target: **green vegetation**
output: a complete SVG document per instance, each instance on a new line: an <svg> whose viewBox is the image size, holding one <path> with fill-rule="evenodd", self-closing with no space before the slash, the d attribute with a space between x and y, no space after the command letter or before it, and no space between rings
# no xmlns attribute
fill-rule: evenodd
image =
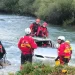
<svg viewBox="0 0 75 75"><path fill-rule="evenodd" d="M41 19L53 24L61 25L66 26L71 25L69 26L74 26L75 24L75 0L0 0L0 11L3 12L16 13L14 14L18 13L16 14L26 15L30 15L35 16L41 18Z"/></svg>
<svg viewBox="0 0 75 75"><path fill-rule="evenodd" d="M20 71L19 71L15 73L17 74L9 73L9 75L74 75L75 73L75 68L70 66L71 67L67 66L60 66L62 65L58 66L55 66L53 67L49 65L39 64L34 64L28 63L23 65L23 69ZM66 71L65 72L65 70L66 70Z"/></svg>
<svg viewBox="0 0 75 75"><path fill-rule="evenodd" d="M33 14L33 7L32 7L34 0L20 0L18 1L20 13L25 14L29 15L27 14Z"/></svg>

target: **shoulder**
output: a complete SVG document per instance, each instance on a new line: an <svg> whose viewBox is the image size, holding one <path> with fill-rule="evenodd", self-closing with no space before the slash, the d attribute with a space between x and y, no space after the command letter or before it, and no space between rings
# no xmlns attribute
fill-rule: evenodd
<svg viewBox="0 0 75 75"><path fill-rule="evenodd" d="M60 44L60 47L64 47L65 45L64 41L63 43Z"/></svg>
<svg viewBox="0 0 75 75"><path fill-rule="evenodd" d="M31 23L30 26L33 26L33 23Z"/></svg>
<svg viewBox="0 0 75 75"><path fill-rule="evenodd" d="M35 22L30 25L35 25L36 23Z"/></svg>
<svg viewBox="0 0 75 75"><path fill-rule="evenodd" d="M62 43L61 44L61 45L65 45L65 42L64 42Z"/></svg>
<svg viewBox="0 0 75 75"><path fill-rule="evenodd" d="M21 36L20 39L24 38L26 36Z"/></svg>
<svg viewBox="0 0 75 75"><path fill-rule="evenodd" d="M19 40L20 40L24 39L25 36L21 36Z"/></svg>
<svg viewBox="0 0 75 75"><path fill-rule="evenodd" d="M31 36L27 36L31 39L33 39L33 37Z"/></svg>

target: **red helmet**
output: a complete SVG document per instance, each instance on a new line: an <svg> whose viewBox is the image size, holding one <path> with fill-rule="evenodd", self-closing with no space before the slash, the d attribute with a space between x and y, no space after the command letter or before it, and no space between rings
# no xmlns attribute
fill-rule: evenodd
<svg viewBox="0 0 75 75"><path fill-rule="evenodd" d="M40 22L40 19L36 19L36 22Z"/></svg>
<svg viewBox="0 0 75 75"><path fill-rule="evenodd" d="M43 24L43 27L46 27L48 25L45 21Z"/></svg>

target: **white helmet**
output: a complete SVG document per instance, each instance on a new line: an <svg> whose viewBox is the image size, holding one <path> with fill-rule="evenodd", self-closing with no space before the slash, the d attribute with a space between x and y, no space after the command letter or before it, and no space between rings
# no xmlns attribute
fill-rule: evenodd
<svg viewBox="0 0 75 75"><path fill-rule="evenodd" d="M30 34L31 32L30 28L26 28L25 30L25 34Z"/></svg>
<svg viewBox="0 0 75 75"><path fill-rule="evenodd" d="M65 37L63 36L59 36L58 39L65 41Z"/></svg>

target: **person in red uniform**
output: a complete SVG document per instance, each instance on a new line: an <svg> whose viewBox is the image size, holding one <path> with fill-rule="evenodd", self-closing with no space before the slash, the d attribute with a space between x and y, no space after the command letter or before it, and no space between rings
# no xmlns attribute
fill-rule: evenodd
<svg viewBox="0 0 75 75"><path fill-rule="evenodd" d="M59 58L60 64L64 65L65 64L69 65L68 64L70 59L70 54L71 56L70 51L70 45L65 42L65 37L63 36L59 36L57 41L59 45L60 44L59 48L58 46L58 56L55 60L56 62Z"/></svg>
<svg viewBox="0 0 75 75"><path fill-rule="evenodd" d="M48 37L48 33L47 26L48 25L45 21L43 24L43 25L38 28L37 36L42 37Z"/></svg>
<svg viewBox="0 0 75 75"><path fill-rule="evenodd" d="M30 25L31 33L32 36L38 36L36 34L38 30L38 29L40 26L40 19L36 19L36 22L35 22Z"/></svg>
<svg viewBox="0 0 75 75"><path fill-rule="evenodd" d="M29 62L33 63L32 62L32 57L34 49L38 48L37 47L37 45L32 37L33 36L30 36L31 31L30 28L26 28L25 31L26 36L25 34L25 36L21 37L18 43L18 47L21 51L21 64L23 64L28 61Z"/></svg>

